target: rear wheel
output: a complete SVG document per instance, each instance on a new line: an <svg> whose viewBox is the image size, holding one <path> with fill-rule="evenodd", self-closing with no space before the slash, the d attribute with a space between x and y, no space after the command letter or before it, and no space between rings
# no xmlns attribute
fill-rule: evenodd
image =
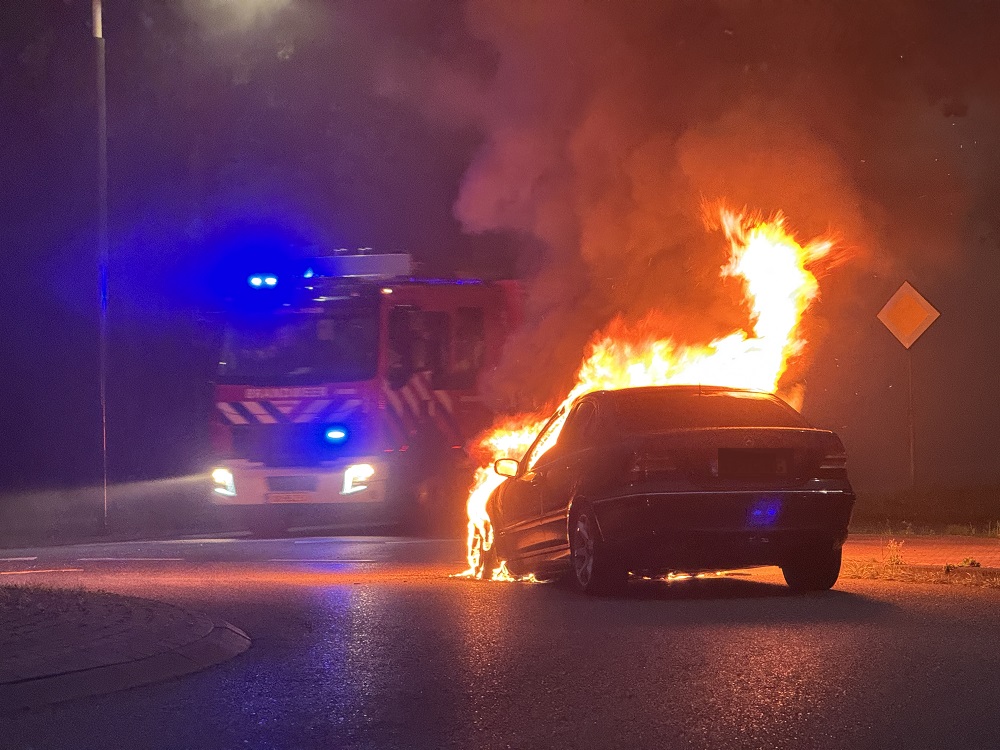
<svg viewBox="0 0 1000 750"><path fill-rule="evenodd" d="M813 551L800 554L781 567L784 579L789 587L795 592L821 591L830 589L836 582L839 576L842 560L842 549L831 550Z"/></svg>
<svg viewBox="0 0 1000 750"><path fill-rule="evenodd" d="M600 536L599 531L590 508L585 506L573 511L570 518L570 547L572 563L571 581L576 589L586 594L609 594L618 593L625 589L628 574L624 565L610 553Z"/></svg>

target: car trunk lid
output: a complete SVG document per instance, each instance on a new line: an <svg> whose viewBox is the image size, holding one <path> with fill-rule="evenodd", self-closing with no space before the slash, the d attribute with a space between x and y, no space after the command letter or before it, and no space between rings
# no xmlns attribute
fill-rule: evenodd
<svg viewBox="0 0 1000 750"><path fill-rule="evenodd" d="M832 457L843 455L843 445L831 431L799 427L714 427L710 428L687 428L636 436L631 445L631 462L628 469L633 481L649 481L682 477L700 486L723 489L729 486L789 486L810 478L822 476Z"/></svg>

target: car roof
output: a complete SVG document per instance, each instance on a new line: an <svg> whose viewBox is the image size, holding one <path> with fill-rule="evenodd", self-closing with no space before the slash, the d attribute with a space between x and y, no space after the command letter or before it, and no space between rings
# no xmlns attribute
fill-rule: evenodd
<svg viewBox="0 0 1000 750"><path fill-rule="evenodd" d="M777 398L773 393L764 391L720 386L681 385L666 385L662 386L646 386L609 390L593 391L581 397L592 396L603 399L610 398L618 399L634 394L638 395L646 393L670 393L700 395L722 395L729 394L738 395L742 397L755 396L766 399L773 399Z"/></svg>

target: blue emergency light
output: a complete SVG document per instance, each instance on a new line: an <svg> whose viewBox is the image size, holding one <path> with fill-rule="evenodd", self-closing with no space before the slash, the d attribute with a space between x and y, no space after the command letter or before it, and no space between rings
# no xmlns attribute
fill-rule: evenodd
<svg viewBox="0 0 1000 750"><path fill-rule="evenodd" d="M266 288L273 288L277 286L278 278L272 274L254 274L248 277L248 284L253 288L259 289Z"/></svg>
<svg viewBox="0 0 1000 750"><path fill-rule="evenodd" d="M346 428L340 425L329 425L324 431L324 438L326 442L332 445L339 445L344 443L348 437L348 432Z"/></svg>

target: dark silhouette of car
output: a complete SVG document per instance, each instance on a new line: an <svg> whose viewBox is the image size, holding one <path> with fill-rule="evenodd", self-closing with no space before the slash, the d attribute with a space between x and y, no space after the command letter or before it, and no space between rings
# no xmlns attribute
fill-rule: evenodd
<svg viewBox="0 0 1000 750"><path fill-rule="evenodd" d="M812 427L799 413L773 394L718 387L666 386L592 392L552 416L522 460L500 459L494 469L507 478L491 495L487 504L493 542L489 550L480 538L480 568L487 571L504 559L511 574L549 578L568 574L575 587L587 593L610 593L624 586L630 574L656 576L671 572L692 573L773 565L780 566L788 586L799 592L831 589L839 576L842 550L855 498L846 470L844 445L833 432Z"/></svg>

